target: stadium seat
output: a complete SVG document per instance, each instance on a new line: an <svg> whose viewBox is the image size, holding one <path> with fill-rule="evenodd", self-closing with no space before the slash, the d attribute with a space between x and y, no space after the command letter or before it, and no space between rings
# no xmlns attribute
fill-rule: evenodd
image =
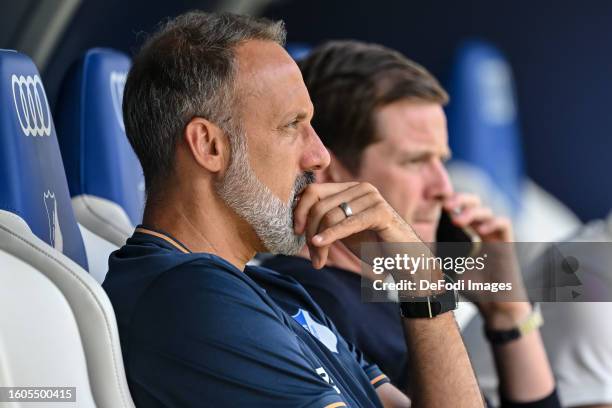
<svg viewBox="0 0 612 408"><path fill-rule="evenodd" d="M65 166L73 206L78 222L91 232L118 247L122 246L133 231L135 226L141 222L144 199L144 181L141 167L126 137L122 116L122 98L126 77L131 64L129 57L122 53L109 49L95 48L88 51L72 66L62 84L56 112L57 126L60 146Z"/></svg>
<svg viewBox="0 0 612 408"><path fill-rule="evenodd" d="M451 132L449 143L453 153L453 159L474 165L486 174L508 201L512 212L518 211L521 204L520 199L524 169L521 151L521 142L516 120L517 116L516 105L512 88L513 84L509 65L499 52L493 47L485 43L471 42L464 45L459 51L450 88L451 100L448 111L449 128Z"/></svg>
<svg viewBox="0 0 612 408"><path fill-rule="evenodd" d="M297 42L287 43L286 48L287 51L294 60L299 61L305 58L309 55L313 48L310 44Z"/></svg>
<svg viewBox="0 0 612 408"><path fill-rule="evenodd" d="M79 405L85 407L95 407L91 390L83 348L76 320L65 298L53 283L31 265L7 252L6 245L9 241L9 232L6 228L6 220L0 226L0 301L0 308L4 311L15 311L15 313L0 312L0 326L2 330L0 337L0 385L13 387L30 385L61 386L69 384L78 390ZM28 244L25 242L14 242L23 246ZM70 406L66 403L57 406Z"/></svg>
<svg viewBox="0 0 612 408"><path fill-rule="evenodd" d="M91 407L133 407L125 376L115 316L109 300L102 288L87 272L87 259L80 231L74 216L52 117L44 88L36 67L28 57L14 51L0 49L0 97L2 109L0 116L0 266L0 326L0 384L15 386L76 386L78 406Z"/></svg>
<svg viewBox="0 0 612 408"><path fill-rule="evenodd" d="M581 225L577 217L565 206L529 179L525 171L514 83L510 66L503 54L492 45L482 41L471 40L465 43L458 50L448 89L451 97L451 102L447 108L450 146L453 153L453 159L448 167L453 183L458 190L474 192L498 213L512 218L517 240L542 242L559 240L570 234Z"/></svg>

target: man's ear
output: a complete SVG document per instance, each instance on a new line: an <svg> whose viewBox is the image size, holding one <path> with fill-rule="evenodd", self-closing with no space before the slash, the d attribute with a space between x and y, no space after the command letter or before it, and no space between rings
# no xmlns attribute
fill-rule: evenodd
<svg viewBox="0 0 612 408"><path fill-rule="evenodd" d="M335 183L342 182L353 181L355 177L354 177L335 155L332 151L328 149L330 157L330 162L329 166L322 170L315 171L315 174L317 182L326 183L334 182Z"/></svg>
<svg viewBox="0 0 612 408"><path fill-rule="evenodd" d="M195 161L201 166L213 173L221 172L228 160L229 148L229 144L227 136L220 128L213 123L201 117L194 117L186 126L184 132L184 140Z"/></svg>

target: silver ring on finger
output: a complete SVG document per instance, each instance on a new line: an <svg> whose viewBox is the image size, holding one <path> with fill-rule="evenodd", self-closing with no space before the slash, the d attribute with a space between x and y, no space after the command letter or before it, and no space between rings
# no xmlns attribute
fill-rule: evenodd
<svg viewBox="0 0 612 408"><path fill-rule="evenodd" d="M353 212L351 208L347 202L343 202L339 204L339 206L342 210L347 218L353 215Z"/></svg>

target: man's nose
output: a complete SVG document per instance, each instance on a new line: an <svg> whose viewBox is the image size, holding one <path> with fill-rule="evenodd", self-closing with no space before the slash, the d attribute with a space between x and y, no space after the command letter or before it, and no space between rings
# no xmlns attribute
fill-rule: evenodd
<svg viewBox="0 0 612 408"><path fill-rule="evenodd" d="M442 201L453 195L453 188L449 175L443 162L439 160L432 164L431 171L429 175L428 190L428 196L430 198Z"/></svg>
<svg viewBox="0 0 612 408"><path fill-rule="evenodd" d="M309 125L305 137L305 149L301 158L300 165L303 171L314 171L326 169L330 163L330 155L312 126Z"/></svg>

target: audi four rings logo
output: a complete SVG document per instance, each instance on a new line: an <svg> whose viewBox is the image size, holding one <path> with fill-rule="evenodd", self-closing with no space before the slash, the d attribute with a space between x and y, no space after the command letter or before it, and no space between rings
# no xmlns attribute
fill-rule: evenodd
<svg viewBox="0 0 612 408"><path fill-rule="evenodd" d="M52 122L51 113L45 91L41 80L38 75L30 76L19 76L12 74L12 89L17 117L23 132L26 136L48 136L51 134Z"/></svg>
<svg viewBox="0 0 612 408"><path fill-rule="evenodd" d="M111 71L110 76L110 87L113 106L117 120L122 130L125 131L123 119L122 114L122 105L123 93L126 81L127 76L126 72L115 71Z"/></svg>

